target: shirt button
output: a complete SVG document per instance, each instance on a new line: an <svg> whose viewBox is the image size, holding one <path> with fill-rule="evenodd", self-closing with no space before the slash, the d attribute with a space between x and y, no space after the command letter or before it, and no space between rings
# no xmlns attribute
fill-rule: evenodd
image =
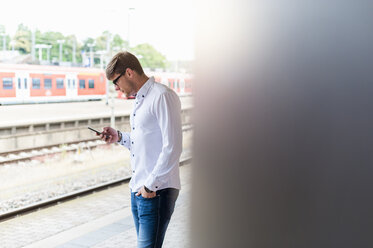
<svg viewBox="0 0 373 248"><path fill-rule="evenodd" d="M123 142L126 143L126 141Z"/></svg>
<svg viewBox="0 0 373 248"><path fill-rule="evenodd" d="M133 116L136 116L136 114L133 114Z"/></svg>
<svg viewBox="0 0 373 248"><path fill-rule="evenodd" d="M144 95L141 96L144 98Z"/></svg>
<svg viewBox="0 0 373 248"><path fill-rule="evenodd" d="M135 130L135 127L133 127L133 130Z"/></svg>
<svg viewBox="0 0 373 248"><path fill-rule="evenodd" d="M154 187L157 188L158 188L158 186Z"/></svg>
<svg viewBox="0 0 373 248"><path fill-rule="evenodd" d="M131 143L134 144L134 142Z"/></svg>
<svg viewBox="0 0 373 248"><path fill-rule="evenodd" d="M135 103L138 104L138 102Z"/></svg>
<svg viewBox="0 0 373 248"><path fill-rule="evenodd" d="M135 173L135 170L134 170L131 172Z"/></svg>
<svg viewBox="0 0 373 248"><path fill-rule="evenodd" d="M133 153L133 158L135 156Z"/></svg>

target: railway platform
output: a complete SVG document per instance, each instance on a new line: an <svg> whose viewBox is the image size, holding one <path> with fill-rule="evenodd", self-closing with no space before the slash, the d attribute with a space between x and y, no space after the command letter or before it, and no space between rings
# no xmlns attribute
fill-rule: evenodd
<svg viewBox="0 0 373 248"><path fill-rule="evenodd" d="M79 119L92 118L98 118L104 116L110 116L112 109L115 116L129 115L134 104L134 100L113 99L115 100L113 102L110 98L108 106L105 100L99 101L78 102L60 103L33 104L11 105L0 106L0 127L28 125L36 123L44 123L53 122L51 123L61 122ZM183 107L192 107L192 97L188 96L180 98Z"/></svg>
<svg viewBox="0 0 373 248"><path fill-rule="evenodd" d="M84 142L94 141L98 138L91 131L86 128L89 126L101 131L103 126L111 126L124 131L130 131L130 114L136 100L125 100L115 99L107 106L104 101L79 102L65 103L37 104L0 106L0 163L9 161L7 157L9 153L17 153L28 152L35 149L52 148L57 149L61 146L74 144ZM181 115L183 124L191 124L191 110L193 106L193 98L189 96L185 96L180 98L182 105Z"/></svg>
<svg viewBox="0 0 373 248"><path fill-rule="evenodd" d="M20 247L33 248L47 248L51 247L66 248L80 248L84 247L103 248L136 247L136 233L132 217L130 206L130 196L128 184L123 184L118 186L63 203L57 205L1 222L0 223L0 233L1 247L6 248L16 248ZM164 248L183 247L190 247L189 236L189 221L191 178L192 165L185 164L180 167L180 172L182 188L178 199L176 203L175 211L170 223L165 239L164 244Z"/></svg>

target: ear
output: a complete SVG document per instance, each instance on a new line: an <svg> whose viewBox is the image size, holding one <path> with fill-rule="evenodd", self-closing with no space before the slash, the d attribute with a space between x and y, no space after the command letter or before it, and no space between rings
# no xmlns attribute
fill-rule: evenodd
<svg viewBox="0 0 373 248"><path fill-rule="evenodd" d="M131 78L132 77L134 76L134 71L132 69L128 68L127 67L126 72L127 76Z"/></svg>

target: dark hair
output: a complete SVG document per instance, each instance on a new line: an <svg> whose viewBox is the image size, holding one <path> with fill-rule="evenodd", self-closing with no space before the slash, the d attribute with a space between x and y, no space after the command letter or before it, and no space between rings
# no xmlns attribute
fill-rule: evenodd
<svg viewBox="0 0 373 248"><path fill-rule="evenodd" d="M140 63L138 59L132 54L128 52L119 52L113 57L107 66L106 71L106 75L107 79L108 79L112 78L115 73L120 74L124 73L127 68L129 68L135 71L140 75L144 75L144 72Z"/></svg>

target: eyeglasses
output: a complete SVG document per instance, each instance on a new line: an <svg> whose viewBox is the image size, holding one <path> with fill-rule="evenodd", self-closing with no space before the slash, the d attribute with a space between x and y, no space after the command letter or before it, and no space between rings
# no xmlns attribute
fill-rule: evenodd
<svg viewBox="0 0 373 248"><path fill-rule="evenodd" d="M122 76L126 73L124 72L120 74L117 78L112 81L114 85L118 86L117 83L117 82L120 78Z"/></svg>

